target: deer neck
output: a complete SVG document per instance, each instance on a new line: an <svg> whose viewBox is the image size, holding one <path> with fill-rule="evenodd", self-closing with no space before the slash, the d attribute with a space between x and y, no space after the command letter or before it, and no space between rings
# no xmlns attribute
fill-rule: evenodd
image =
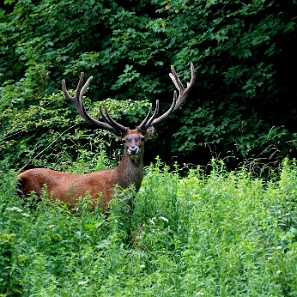
<svg viewBox="0 0 297 297"><path fill-rule="evenodd" d="M122 159L116 170L118 178L118 185L122 187L122 188L126 188L132 185L134 185L137 192L139 190L143 177L143 152L141 152L139 157L137 160L133 160L128 156L127 152L124 152Z"/></svg>

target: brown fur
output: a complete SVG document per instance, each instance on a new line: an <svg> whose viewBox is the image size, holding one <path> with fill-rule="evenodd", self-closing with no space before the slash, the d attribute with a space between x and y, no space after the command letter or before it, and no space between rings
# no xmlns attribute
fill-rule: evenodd
<svg viewBox="0 0 297 297"><path fill-rule="evenodd" d="M20 181L20 189L27 195L34 191L40 197L43 188L47 189L49 197L53 199L59 199L66 202L70 205L77 203L79 197L83 197L89 194L105 212L108 208L109 203L113 197L116 185L125 188L134 185L137 192L139 190L143 176L143 164L144 140L152 137L155 133L154 126L163 121L171 114L180 108L184 101L188 93L195 83L195 77L194 66L191 62L191 79L186 88L181 83L173 66L171 68L172 72L169 75L171 79L178 91L178 96L175 90L173 94L173 100L169 109L159 117L157 117L159 109L159 100L156 101L156 108L151 116L152 106L150 108L145 118L139 126L133 130L123 126L112 119L108 113L104 114L100 108L100 112L104 122L99 121L93 118L88 115L83 104L82 98L85 91L93 77L89 77L85 84L83 83L84 77L84 73L81 74L75 93L73 97L67 92L65 79L62 82L62 90L67 101L71 102L77 111L87 122L91 123L99 128L107 130L118 136L121 135L124 145L124 151L122 159L117 168L86 174L78 174L58 172L45 168L38 168L25 171L19 175Z"/></svg>
<svg viewBox="0 0 297 297"><path fill-rule="evenodd" d="M124 151L122 159L119 165L113 169L108 169L97 172L85 174L77 174L65 172L60 172L45 168L40 168L30 169L18 175L21 181L20 189L26 196L33 192L40 196L43 188L45 187L48 193L49 198L56 199L66 202L71 206L78 202L78 197L83 197L89 194L92 198L104 212L108 209L108 205L113 197L116 184L122 188L127 188L133 184L138 192L143 178L143 164L144 142L144 137L138 129L132 130L129 129L126 136L123 138L124 142ZM138 154L129 155L128 151L132 143L140 150Z"/></svg>

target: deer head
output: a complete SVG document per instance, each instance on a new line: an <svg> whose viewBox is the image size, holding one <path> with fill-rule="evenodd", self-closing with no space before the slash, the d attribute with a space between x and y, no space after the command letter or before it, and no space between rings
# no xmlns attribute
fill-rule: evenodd
<svg viewBox="0 0 297 297"><path fill-rule="evenodd" d="M88 78L85 84L83 82L84 78L84 74L82 71L74 96L70 96L66 88L66 83L64 79L62 82L62 90L67 101L71 102L74 106L79 114L88 122L99 128L107 130L111 132L115 135L121 138L124 144L124 152L129 156L132 161L136 162L140 160L140 155L143 154L143 142L148 139L152 138L155 134L155 130L154 126L160 123L168 118L168 116L177 111L182 105L184 101L195 82L195 74L192 62L190 66L191 72L191 78L189 83L188 81L186 88L182 84L173 66L171 66L171 72L169 75L171 79L178 91L178 96L176 91L174 91L172 103L169 109L158 118L159 108L159 100L156 100L155 110L152 113L152 104L150 107L145 118L135 129L131 129L122 125L114 120L106 109L104 113L100 107L100 114L103 121L99 121L91 117L86 111L83 103L82 98L91 81L93 78L92 76Z"/></svg>
<svg viewBox="0 0 297 297"><path fill-rule="evenodd" d="M191 63L191 78L186 87L183 86L175 71L174 67L170 67L172 72L169 75L177 89L173 94L173 98L171 106L166 112L159 116L159 100L156 100L154 112L151 105L145 117L141 123L133 129L124 126L114 120L110 115L106 109L104 113L100 107L101 121L95 119L88 114L83 103L82 98L92 79L90 76L84 84L84 73L81 73L80 78L74 96L72 96L67 92L65 79L62 82L62 90L67 100L73 104L79 114L88 122L94 125L98 128L106 130L121 138L123 143L124 149L122 160L116 168L104 170L87 174L76 174L64 172L59 172L45 168L40 168L30 169L18 175L21 181L21 189L25 194L29 194L33 191L38 195L40 195L45 184L50 198L63 200L69 204L75 204L80 196L84 196L89 193L94 201L98 201L98 197L101 196L99 205L105 212L108 208L108 204L113 197L115 186L117 185L124 188L134 185L137 192L140 187L143 176L143 165L144 141L153 137L155 133L155 126L165 120L169 116L180 108L189 92L195 82L194 66Z"/></svg>

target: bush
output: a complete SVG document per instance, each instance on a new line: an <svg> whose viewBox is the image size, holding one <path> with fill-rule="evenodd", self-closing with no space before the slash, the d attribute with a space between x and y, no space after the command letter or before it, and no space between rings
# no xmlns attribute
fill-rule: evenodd
<svg viewBox="0 0 297 297"><path fill-rule="evenodd" d="M157 158L156 165L147 166L143 184L135 199L135 208L132 214L124 201L133 194L133 189L125 191L119 199L113 201L109 218L105 218L99 210L89 211L88 197L80 200L75 212L70 212L62 203L50 202L45 198L36 208L29 207L31 202L25 203L18 197L15 186L16 176L13 172L2 175L0 190L0 294L19 296L40 295L49 296L140 296L191 296L195 294L211 296L293 296L297 295L296 278L296 215L294 211L296 183L296 163L285 160L278 181L264 181L254 178L245 169L236 173L227 171L222 162L213 160L210 165L210 174L206 174L199 168L190 170L186 177L180 179L178 166L175 172L169 172L168 167Z"/></svg>
<svg viewBox="0 0 297 297"><path fill-rule="evenodd" d="M57 2L53 0L37 1L20 0L16 2L6 1L1 10L1 38L3 42L0 49L3 57L0 61L1 101L0 112L13 107L19 110L28 109L47 96L57 96L61 80L76 81L80 71L95 76L89 92L90 99L105 98L143 100L155 101L156 97L162 98L161 109L165 110L171 101L173 87L167 76L170 64L175 65L183 82L189 78L188 66L192 61L196 67L197 77L196 89L192 91L184 108L160 127L158 142L150 144L153 151L168 163L173 161L171 151L179 162L207 164L211 157L228 157L230 169L249 159L260 156L268 161L273 152L268 149L274 147L285 156L294 156L296 152L296 117L295 82L291 75L296 67L295 57L296 47L291 41L296 34L295 1L264 1L254 0L247 3L236 1L182 1L166 2L142 0L121 2L88 0L83 3L66 0ZM2 135L8 120L1 115ZM36 144L42 136L40 131L32 136ZM270 138L272 128L277 132L276 137Z"/></svg>

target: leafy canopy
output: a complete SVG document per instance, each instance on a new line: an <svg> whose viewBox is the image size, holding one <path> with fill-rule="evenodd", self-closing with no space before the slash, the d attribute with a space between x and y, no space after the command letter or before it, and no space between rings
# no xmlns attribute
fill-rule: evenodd
<svg viewBox="0 0 297 297"><path fill-rule="evenodd" d="M123 101L131 99L135 102L146 100L153 102L159 97L163 111L168 107L172 99L173 86L167 75L171 64L175 66L183 82L189 80L189 64L193 61L197 74L197 83L182 110L158 127L158 142L150 144L151 155L160 155L169 163L173 157L167 151L172 151L179 161L206 164L211 156L228 157L231 166L235 166L252 158L260 156L267 161L275 151L280 156L294 156L296 140L296 99L295 82L292 74L296 68L296 44L291 42L296 34L296 1L276 1L254 0L248 2L207 0L191 1L127 1L123 2L86 0L82 2L46 0L40 1L20 0L16 2L6 1L0 7L1 28L0 61L1 132L2 146L6 146L7 134L14 129L17 118L23 118L22 133L11 134L10 140L17 144L31 137L37 147L24 147L26 158L33 149L35 155L45 146L44 137L47 124L33 135L27 132L29 116L21 115L22 110L29 112L35 106L40 106L47 96L54 96L59 102L61 78L66 78L73 89L81 71L94 76L88 95L94 102L107 98ZM56 117L47 116L48 124L57 133L62 133ZM11 166L16 167L21 161L10 156ZM66 121L69 112L63 107L60 116ZM60 108L49 104L45 109ZM7 156L5 151L0 153L2 158ZM152 159L149 152L147 159ZM48 115L53 111L47 110Z"/></svg>

